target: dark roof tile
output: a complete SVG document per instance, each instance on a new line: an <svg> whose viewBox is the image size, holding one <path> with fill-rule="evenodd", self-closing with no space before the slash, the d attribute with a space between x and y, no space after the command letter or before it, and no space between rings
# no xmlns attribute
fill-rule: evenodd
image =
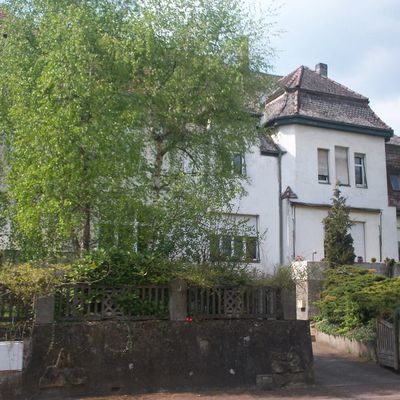
<svg viewBox="0 0 400 400"><path fill-rule="evenodd" d="M334 81L313 71L306 67L302 66L288 75L278 80L279 88L267 98L263 117L262 124L271 125L280 117L293 117L298 116L364 128L382 130L386 131L389 137L392 132L391 128L382 121L373 111L370 107L368 98L361 95Z"/></svg>
<svg viewBox="0 0 400 400"><path fill-rule="evenodd" d="M259 135L260 145L260 150L262 154L279 154L280 150L277 144L275 144L271 137L269 135L265 134L261 134Z"/></svg>

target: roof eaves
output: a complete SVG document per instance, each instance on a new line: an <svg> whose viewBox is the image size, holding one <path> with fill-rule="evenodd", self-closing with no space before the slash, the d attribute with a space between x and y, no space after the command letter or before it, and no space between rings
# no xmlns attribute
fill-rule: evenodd
<svg viewBox="0 0 400 400"><path fill-rule="evenodd" d="M297 115L287 116L277 117L267 122L265 126L275 126L293 124L297 124L324 128L328 129L341 130L350 132L382 137L388 140L394 135L393 129L389 129L377 128L366 126L350 124L342 122L333 121L316 118L307 116Z"/></svg>
<svg viewBox="0 0 400 400"><path fill-rule="evenodd" d="M311 203L303 202L291 199L290 198L290 203L293 205L303 207L316 208L320 208L327 209L332 208L332 204L316 203ZM359 211L371 213L379 213L382 211L381 209L371 208L352 206L348 206L351 212L352 211Z"/></svg>

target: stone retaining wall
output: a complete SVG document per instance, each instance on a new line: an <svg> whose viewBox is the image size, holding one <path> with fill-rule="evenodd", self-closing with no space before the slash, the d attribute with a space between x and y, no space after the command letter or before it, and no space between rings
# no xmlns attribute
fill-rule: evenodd
<svg viewBox="0 0 400 400"><path fill-rule="evenodd" d="M361 342L354 340L348 339L344 337L331 335L315 330L315 341L327 344L334 348L339 352L351 354L355 355L355 356L369 360L377 361L375 345Z"/></svg>
<svg viewBox="0 0 400 400"><path fill-rule="evenodd" d="M212 321L208 320L190 323L165 321L128 322L116 321L89 323L37 325L32 336L29 360L23 371L23 388L26 393L36 393L38 398L118 393L132 393L162 390L177 390L203 388L224 388L256 386L265 389L296 383L312 382L313 376L313 361L309 323L304 321L251 320Z"/></svg>

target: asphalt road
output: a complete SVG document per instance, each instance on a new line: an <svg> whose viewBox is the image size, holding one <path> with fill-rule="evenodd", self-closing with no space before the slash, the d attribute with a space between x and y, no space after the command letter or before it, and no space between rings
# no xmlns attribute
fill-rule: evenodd
<svg viewBox="0 0 400 400"><path fill-rule="evenodd" d="M358 360L346 354L337 354L328 346L317 343L314 346L315 376L315 384L311 386L284 389L268 392L241 391L174 393L162 393L128 396L124 395L90 398L84 400L193 400L197 399L204 400L285 400L291 399L304 400L340 400L344 399L365 400L400 400L400 375L389 369L382 368L373 363ZM73 400L82 400L84 399L69 399Z"/></svg>

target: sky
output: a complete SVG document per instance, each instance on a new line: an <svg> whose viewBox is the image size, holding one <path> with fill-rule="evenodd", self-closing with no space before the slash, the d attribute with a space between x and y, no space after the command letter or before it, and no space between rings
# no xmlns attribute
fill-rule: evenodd
<svg viewBox="0 0 400 400"><path fill-rule="evenodd" d="M371 107L385 123L394 129L395 133L400 136L400 0L246 0L264 8L272 5L276 10L276 15L271 18L275 22L274 31L279 33L271 38L271 44L276 53L272 72L283 76L303 64L313 69L319 61L328 65L328 76L369 98Z"/></svg>

